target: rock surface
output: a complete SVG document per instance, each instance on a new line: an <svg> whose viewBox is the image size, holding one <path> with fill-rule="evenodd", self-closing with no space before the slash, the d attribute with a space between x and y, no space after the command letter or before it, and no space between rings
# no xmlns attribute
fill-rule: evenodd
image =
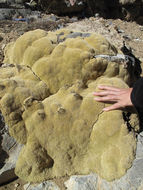
<svg viewBox="0 0 143 190"><path fill-rule="evenodd" d="M32 7L28 6L28 4L25 4L29 2L29 0L0 0L0 20L8 20L24 18L23 19L22 21L28 21L32 15L35 16L37 16L37 19L40 14L40 12L35 10L35 12L32 8L31 10Z"/></svg>
<svg viewBox="0 0 143 190"><path fill-rule="evenodd" d="M3 183L7 183L17 178L17 177L14 170L15 170L16 163L20 152L22 147L23 146L16 143L15 144L11 149L9 152L8 157L8 159L6 159L4 165L0 170L0 185L5 184ZM4 140L5 142L5 139Z"/></svg>
<svg viewBox="0 0 143 190"><path fill-rule="evenodd" d="M1 10L0 8L0 20L11 19L12 19L16 14L18 18L20 16L25 17L25 15L29 14L32 12L28 9L17 9L19 10L15 9L2 8Z"/></svg>
<svg viewBox="0 0 143 190"><path fill-rule="evenodd" d="M8 127L5 125L4 124L3 118L1 115L1 119L0 136L1 140L0 145L1 146L0 151L0 185L1 185L6 182L10 182L12 180L16 178L16 175L14 171L16 163L16 162L18 158L19 153L22 147L21 145L17 144L14 138L9 135L8 131Z"/></svg>
<svg viewBox="0 0 143 190"><path fill-rule="evenodd" d="M37 185L30 185L30 183L24 185L24 190L60 190L60 189L54 182L50 181L46 181Z"/></svg>

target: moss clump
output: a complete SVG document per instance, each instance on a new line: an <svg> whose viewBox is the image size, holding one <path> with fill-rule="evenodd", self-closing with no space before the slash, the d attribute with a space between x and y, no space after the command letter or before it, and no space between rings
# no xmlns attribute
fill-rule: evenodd
<svg viewBox="0 0 143 190"><path fill-rule="evenodd" d="M101 103L98 103L93 100L92 93L99 83L113 85L115 84L121 87L128 87L120 79L114 78L109 79L104 77L97 82L90 83L89 88L83 88L79 82L71 87L62 87L56 94L49 97L40 102L34 100L23 114L23 119L26 124L26 128L28 135L27 142L20 155L16 167L16 174L27 181L42 181L47 179L66 175L81 174L87 174L94 171L104 178L110 181L120 177L125 174L126 170L131 166L136 148L136 138L133 132L128 133L128 128L125 122L121 111L115 111L107 113L101 111L105 105ZM138 119L135 117L134 121ZM137 127L132 125L133 128Z"/></svg>
<svg viewBox="0 0 143 190"><path fill-rule="evenodd" d="M8 125L10 134L19 142L25 144L27 140L27 132L25 128L25 123L23 120L22 115L24 111L29 105L30 101L33 99L39 100L43 100L44 99L50 95L49 90L44 82L40 81L38 77L36 77L33 73L28 67L17 65L18 66L11 65L9 66L1 67L0 70L0 108L5 119L5 121Z"/></svg>
<svg viewBox="0 0 143 190"><path fill-rule="evenodd" d="M37 30L35 31L31 31L26 33L22 36L16 40L16 42L9 45L8 46L5 51L5 58L4 62L12 64L20 64L29 66L37 76L47 84L50 89L51 93L54 93L65 84L73 84L77 79L84 81L85 84L87 84L89 80L94 80L101 76L115 77L114 76L121 78L128 83L130 82L128 70L124 68L124 65L116 62L111 62L105 59L99 57L95 59L95 56L100 54L113 56L117 55L118 51L115 47L108 42L103 36L96 34L74 32L67 30L61 30L54 32L46 32L42 30Z"/></svg>
<svg viewBox="0 0 143 190"><path fill-rule="evenodd" d="M130 82L132 76L125 67L116 60L111 61L95 55L117 56L118 50L100 35L87 33L74 32L66 30L61 30L54 32L46 32L42 30L37 30L26 33L14 42L6 46L4 62L8 65L0 68L0 98L0 108L5 119L9 126L10 134L17 139L18 142L25 144L19 156L16 166L16 174L20 177L27 181L39 182L59 176L78 174L87 174L91 172L96 172L102 177L110 181L121 177L132 164L136 147L136 139L134 132L138 127L138 118L133 114L130 118L131 127L134 129L129 132L127 124L124 119L121 111L114 111L107 113L101 111L107 104L95 102L92 94L99 84L106 84L123 88L128 88L126 82Z"/></svg>

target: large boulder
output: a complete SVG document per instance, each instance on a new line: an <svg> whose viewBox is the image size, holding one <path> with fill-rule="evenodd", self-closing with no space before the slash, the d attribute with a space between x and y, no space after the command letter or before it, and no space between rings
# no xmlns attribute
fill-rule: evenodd
<svg viewBox="0 0 143 190"><path fill-rule="evenodd" d="M95 34L75 32L67 30L61 30L54 32L48 32L41 30L37 30L26 33L14 42L9 44L5 50L5 64L0 69L0 108L7 124L8 124L10 133L17 141L25 145L20 153L17 163L15 172L18 176L27 181L38 182L59 176L78 174L88 174L91 172L95 172L105 179L109 181L119 178L125 174L127 169L131 167L135 156L136 146L136 136L135 132L139 131L138 119L136 114L132 114L126 119L125 114L121 111L114 111L107 113L101 110L109 104L94 102L92 93L96 89L100 83L123 88L129 88L126 83L131 84L136 78L134 72L135 61L132 57L128 57L124 55L100 35Z"/></svg>

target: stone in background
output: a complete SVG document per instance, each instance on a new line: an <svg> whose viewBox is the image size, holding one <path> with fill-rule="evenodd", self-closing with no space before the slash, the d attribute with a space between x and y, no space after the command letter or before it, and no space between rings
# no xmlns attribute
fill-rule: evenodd
<svg viewBox="0 0 143 190"><path fill-rule="evenodd" d="M7 125L5 125L2 115L0 114L0 148L0 185L6 182L9 182L17 177L14 171L16 163L16 162L18 158L19 153L22 147L22 145L18 144L13 137L12 138L9 134Z"/></svg>

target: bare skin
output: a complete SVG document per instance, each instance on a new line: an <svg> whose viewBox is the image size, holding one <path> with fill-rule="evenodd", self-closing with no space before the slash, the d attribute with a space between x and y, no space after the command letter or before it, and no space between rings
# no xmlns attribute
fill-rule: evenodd
<svg viewBox="0 0 143 190"><path fill-rule="evenodd" d="M74 0L69 0L72 7L73 5L74 7L74 5L76 1Z"/></svg>
<svg viewBox="0 0 143 190"><path fill-rule="evenodd" d="M110 103L113 105L107 107L103 109L103 111L120 110L121 110L127 107L133 107L133 105L130 98L132 90L132 88L123 88L125 89L119 88L108 86L107 86L102 85L98 86L99 90L102 90L98 92L94 92L93 95L96 96L94 99L99 102Z"/></svg>

